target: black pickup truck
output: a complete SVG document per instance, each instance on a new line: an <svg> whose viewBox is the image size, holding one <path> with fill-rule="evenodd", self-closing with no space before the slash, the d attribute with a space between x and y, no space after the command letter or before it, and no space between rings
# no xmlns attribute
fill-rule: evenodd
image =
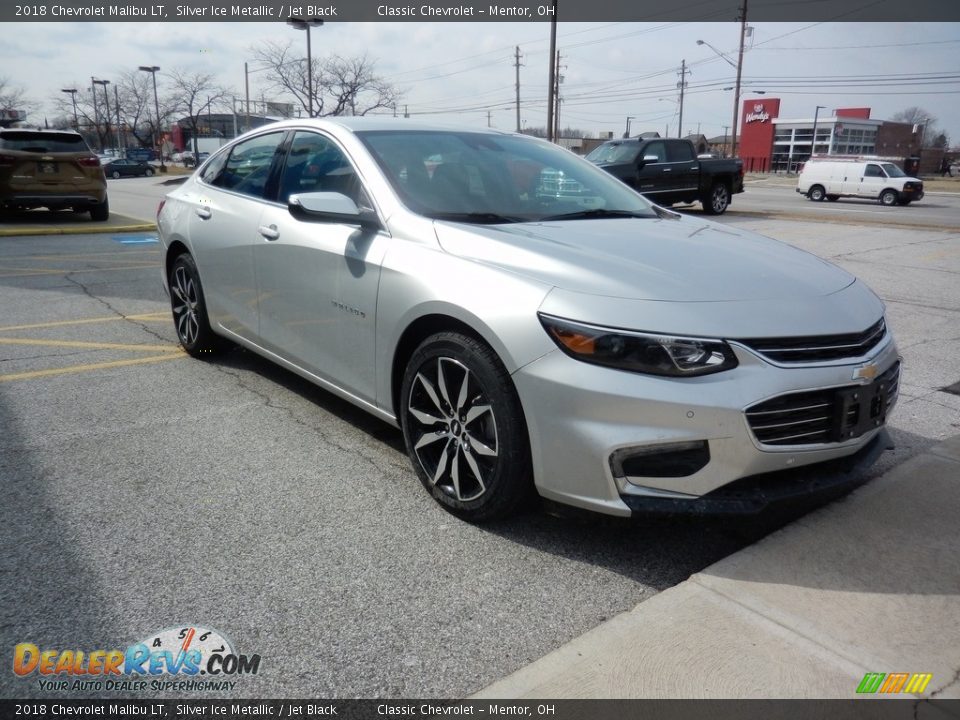
<svg viewBox="0 0 960 720"><path fill-rule="evenodd" d="M700 201L706 214L717 215L726 211L734 194L743 192L743 164L741 159L701 159L697 157L694 147L688 140L660 138L625 138L604 143L588 154L586 158L660 205L668 206L673 204Z"/></svg>

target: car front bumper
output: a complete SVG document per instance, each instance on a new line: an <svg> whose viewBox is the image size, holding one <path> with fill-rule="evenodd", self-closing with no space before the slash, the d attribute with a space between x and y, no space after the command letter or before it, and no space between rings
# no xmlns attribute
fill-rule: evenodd
<svg viewBox="0 0 960 720"><path fill-rule="evenodd" d="M580 362L556 350L517 371L513 376L527 418L536 486L545 498L607 514L627 516L636 511L658 509L673 512L700 512L712 507L721 512L753 512L774 496L786 497L818 491L817 483L790 482L778 490L782 471L848 458L861 465L876 458L864 449L887 446L882 434L886 416L897 399L895 389L875 427L859 427L858 436L830 442L780 446L759 442L744 411L771 398L833 388L838 393L868 385L854 377L867 364L882 374L900 363L896 345L889 334L869 356L854 362L785 367L774 365L741 346L733 345L740 364L733 370L695 378L662 378L615 370ZM728 492L740 489L739 501ZM761 502L739 502L749 496ZM645 476L641 468L653 468Z"/></svg>

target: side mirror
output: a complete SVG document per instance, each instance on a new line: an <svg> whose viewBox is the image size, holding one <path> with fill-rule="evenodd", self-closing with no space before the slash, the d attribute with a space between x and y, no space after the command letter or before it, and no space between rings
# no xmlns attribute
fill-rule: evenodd
<svg viewBox="0 0 960 720"><path fill-rule="evenodd" d="M653 155L645 155L643 158L644 163L653 163L660 162L660 157Z"/></svg>
<svg viewBox="0 0 960 720"><path fill-rule="evenodd" d="M314 192L290 195L288 209L294 217L301 220L318 222L339 223L359 226L370 229L381 229L381 224L375 212L368 208L360 209L350 197L340 193L332 192Z"/></svg>

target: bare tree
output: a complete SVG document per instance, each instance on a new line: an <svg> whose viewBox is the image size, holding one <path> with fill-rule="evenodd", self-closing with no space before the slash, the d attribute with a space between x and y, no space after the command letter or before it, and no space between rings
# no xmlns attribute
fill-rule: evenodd
<svg viewBox="0 0 960 720"><path fill-rule="evenodd" d="M395 107L401 95L395 87L376 74L374 61L366 55L355 57L342 57L335 55L325 58L312 58L313 70L313 107L315 116L348 115L364 115L376 109ZM267 41L251 49L257 61L266 66L266 78L271 89L293 99L306 113L310 107L306 58L292 51L293 41L283 43Z"/></svg>
<svg viewBox="0 0 960 720"><path fill-rule="evenodd" d="M171 112L184 116L179 122L181 126L187 126L194 141L194 151L197 151L197 138L202 123L200 119L202 115L207 115L216 110L232 104L231 98L235 91L215 83L213 74L191 73L181 69L175 69L165 75L169 84L166 103Z"/></svg>
<svg viewBox="0 0 960 720"><path fill-rule="evenodd" d="M20 86L13 84L8 78L0 76L0 112L5 113L12 110L20 110L28 112L36 109L36 104L28 98L26 89Z"/></svg>
<svg viewBox="0 0 960 720"><path fill-rule="evenodd" d="M947 147L949 143L949 138L946 132L937 127L938 118L923 108L916 106L911 106L891 116L891 121L911 124L922 126L923 140L924 147Z"/></svg>
<svg viewBox="0 0 960 720"><path fill-rule="evenodd" d="M56 116L65 116L69 118L70 127L73 127L74 109L73 101L76 101L76 114L78 122L78 130L92 146L103 148L107 143L107 125L105 119L105 107L100 97L95 104L89 84L72 82L64 85L77 90L72 97L67 93L58 93L50 98L50 103L54 108Z"/></svg>

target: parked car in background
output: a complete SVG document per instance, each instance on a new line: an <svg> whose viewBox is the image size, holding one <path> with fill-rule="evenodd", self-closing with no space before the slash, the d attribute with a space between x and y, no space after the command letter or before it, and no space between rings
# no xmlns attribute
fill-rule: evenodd
<svg viewBox="0 0 960 720"><path fill-rule="evenodd" d="M184 162L185 167L194 167L200 165L210 157L210 152L199 152L197 155L195 160L193 154L185 155Z"/></svg>
<svg viewBox="0 0 960 720"><path fill-rule="evenodd" d="M106 221L109 216L107 185L100 160L78 133L71 131L18 129L0 129L0 210L46 208L53 210L70 209L89 212L94 221Z"/></svg>
<svg viewBox="0 0 960 720"><path fill-rule="evenodd" d="M627 138L604 143L589 153L586 158L660 205L667 206L677 203L701 202L704 212L711 215L723 214L732 202L732 195L743 192L743 162L738 159L719 159L698 157L692 142L682 139L654 138Z"/></svg>
<svg viewBox="0 0 960 720"><path fill-rule="evenodd" d="M920 179L909 176L893 162L858 158L822 158L813 157L806 162L798 178L797 192L806 196L813 201L835 201L842 197L873 199L886 206L905 205L922 199L924 195L923 183Z"/></svg>
<svg viewBox="0 0 960 720"><path fill-rule="evenodd" d="M158 211L162 280L170 298L175 331L187 353L208 360L229 341L244 346L401 429L411 463L427 491L448 511L475 522L508 515L534 494L620 517L647 510L751 512L778 498L816 492L820 483L752 476L844 457L865 465L883 448L883 428L897 397L901 361L879 298L852 275L812 255L744 230L662 209L584 159L543 140L486 129L454 129L389 118L342 117L280 122L257 129L228 144L166 198ZM551 193L556 178L565 178L577 194Z"/></svg>
<svg viewBox="0 0 960 720"><path fill-rule="evenodd" d="M106 163L103 167L105 175L112 178L146 176L151 176L155 174L154 168L149 164L145 162L126 159L117 159Z"/></svg>

